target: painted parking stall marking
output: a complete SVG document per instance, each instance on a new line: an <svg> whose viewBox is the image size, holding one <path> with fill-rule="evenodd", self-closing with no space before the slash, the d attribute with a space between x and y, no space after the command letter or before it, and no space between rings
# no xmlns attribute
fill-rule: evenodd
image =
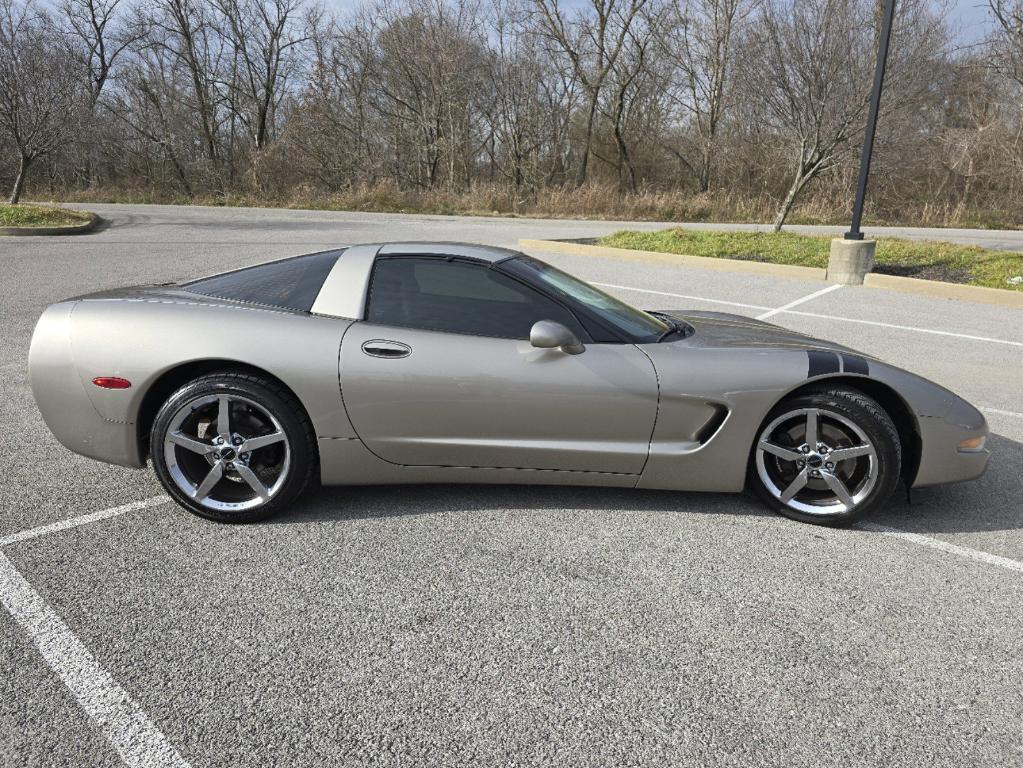
<svg viewBox="0 0 1023 768"><path fill-rule="evenodd" d="M1023 348L1023 342L1001 339L997 338L946 331L867 320L809 312L798 310L785 310L784 313L800 316L886 328L940 336L951 337L974 341L978 341Z"/></svg>
<svg viewBox="0 0 1023 768"><path fill-rule="evenodd" d="M810 312L794 309L774 308L731 301L727 301L627 286L594 282L593 284L601 287L710 303L748 309L777 310L777 314L786 314L893 329L997 344L1023 348L1023 342L911 326Z"/></svg>
<svg viewBox="0 0 1023 768"><path fill-rule="evenodd" d="M979 406L979 409L984 412L997 415L1019 418L1023 419L1023 413L984 406Z"/></svg>
<svg viewBox="0 0 1023 768"><path fill-rule="evenodd" d="M756 319L763 320L777 314L788 310L822 296L833 292L843 287L843 284L834 284L805 296L788 303L780 307L769 310L757 316Z"/></svg>
<svg viewBox="0 0 1023 768"><path fill-rule="evenodd" d="M828 293L843 286L836 285L808 295L780 307L773 309L757 305L708 298L620 285L594 282L594 286L676 298L748 309L763 309L768 310L756 318L763 319L774 314L785 313L801 316L855 323L930 334L1022 347L1022 342L907 326L802 311L791 308ZM986 406L979 406L980 411L996 415L1023 418L1023 413Z"/></svg>
<svg viewBox="0 0 1023 768"><path fill-rule="evenodd" d="M0 552L0 601L11 615L26 632L47 664L60 679L116 750L126 765L136 768L188 768L188 764L177 752L133 699L101 666L60 617L31 586L7 557Z"/></svg>
<svg viewBox="0 0 1023 768"><path fill-rule="evenodd" d="M23 531L0 538L0 548L13 543L27 540L125 514L130 512L164 504L171 500L165 494L140 501L134 502L93 513L67 519Z"/></svg>
<svg viewBox="0 0 1023 768"><path fill-rule="evenodd" d="M699 296L695 296L669 292L638 288L627 286L597 282L592 282L591 284L599 287L630 291L675 298L697 301L714 304L751 309L762 310L771 310L772 308L768 306L713 299Z"/></svg>
<svg viewBox="0 0 1023 768"><path fill-rule="evenodd" d="M187 763L129 694L99 663L58 614L28 582L8 557L0 551L0 602L25 632L44 660L130 768L190 768ZM158 496L20 532L0 539L0 547L28 540L169 502L168 496Z"/></svg>
<svg viewBox="0 0 1023 768"><path fill-rule="evenodd" d="M27 581L6 555L0 553L0 602L27 634L46 663L68 689L130 768L191 768L188 764L136 702L98 662L62 619ZM859 523L859 529L1023 574L1023 562L954 544L926 536L872 523ZM133 511L165 504L170 500L165 496L158 496L14 534L0 540L0 547L108 519Z"/></svg>
<svg viewBox="0 0 1023 768"><path fill-rule="evenodd" d="M863 530L898 539L976 561L1008 569L1023 574L1023 562L947 542L942 540L866 521L855 526Z"/></svg>

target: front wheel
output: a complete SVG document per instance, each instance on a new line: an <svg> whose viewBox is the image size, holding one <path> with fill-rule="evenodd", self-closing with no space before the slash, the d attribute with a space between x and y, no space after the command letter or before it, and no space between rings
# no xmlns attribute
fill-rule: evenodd
<svg viewBox="0 0 1023 768"><path fill-rule="evenodd" d="M826 525L847 525L871 513L887 500L897 485L901 469L901 445L898 433L890 417L876 401L857 390L841 387L831 387L806 392L783 401L767 416L754 445L749 470L749 484L773 509L786 516L800 521Z"/></svg>
<svg viewBox="0 0 1023 768"><path fill-rule="evenodd" d="M239 373L205 375L182 386L160 408L151 433L150 452L156 474L166 490L181 506L203 517L224 522L250 522L267 518L288 507L308 485L317 461L314 431L298 401L282 386L258 376Z"/></svg>

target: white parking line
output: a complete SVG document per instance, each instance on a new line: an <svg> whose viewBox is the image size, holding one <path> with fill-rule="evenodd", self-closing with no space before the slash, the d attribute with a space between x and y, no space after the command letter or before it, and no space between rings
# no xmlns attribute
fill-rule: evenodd
<svg viewBox="0 0 1023 768"><path fill-rule="evenodd" d="M772 309L760 315L755 319L762 320L810 301L814 299L842 288L843 284L834 284L798 299L775 309Z"/></svg>
<svg viewBox="0 0 1023 768"><path fill-rule="evenodd" d="M975 341L979 341L1018 347L1023 348L1023 342L966 334L889 323L816 313L797 310L785 310L786 314L859 324L927 334L958 338Z"/></svg>
<svg viewBox="0 0 1023 768"><path fill-rule="evenodd" d="M0 602L26 632L46 663L68 689L130 768L191 768L136 702L98 662L62 619L27 581L7 557L0 552ZM874 523L862 523L856 526L863 530L898 539L976 561L1023 573L1023 562ZM0 546L107 519L132 511L164 504L170 500L165 496L158 496L16 533L0 540Z"/></svg>
<svg viewBox="0 0 1023 768"><path fill-rule="evenodd" d="M168 496L163 495L135 502L93 513L67 519L35 528L26 530L0 538L0 547L67 529L109 518L134 511L163 504L170 501Z"/></svg>
<svg viewBox="0 0 1023 768"><path fill-rule="evenodd" d="M953 544L942 540L873 523L865 522L856 526L864 530L899 539L969 559L1023 573L1023 562L977 550Z"/></svg>
<svg viewBox="0 0 1023 768"><path fill-rule="evenodd" d="M777 308L778 313L887 328L992 343L1023 348L1023 342L917 327L839 316L789 309ZM775 308L738 302L727 301L619 285L598 283L592 283L598 286L643 293L750 309L774 310Z"/></svg>
<svg viewBox="0 0 1023 768"><path fill-rule="evenodd" d="M100 665L59 616L31 586L7 557L0 552L0 600L11 615L24 629L48 665L70 691L120 755L125 764L133 768L188 768L188 764L129 695Z"/></svg>
<svg viewBox="0 0 1023 768"><path fill-rule="evenodd" d="M741 303L731 301L711 299L705 297L685 295L676 293L637 288L613 284L608 284L597 282L591 282L594 286L631 291L663 296L723 305L750 309L769 310L773 308L767 306Z"/></svg>
<svg viewBox="0 0 1023 768"><path fill-rule="evenodd" d="M101 730L128 766L188 768L188 764L170 745L162 734L122 687L103 669L60 617L31 586L7 557L0 552L0 601L12 616L25 630L45 661ZM106 519L130 512L167 503L170 499L166 496L158 496L15 533L0 539L0 547Z"/></svg>
<svg viewBox="0 0 1023 768"><path fill-rule="evenodd" d="M1019 418L1023 419L1023 413L1005 410L984 406L978 406L981 411L994 414Z"/></svg>

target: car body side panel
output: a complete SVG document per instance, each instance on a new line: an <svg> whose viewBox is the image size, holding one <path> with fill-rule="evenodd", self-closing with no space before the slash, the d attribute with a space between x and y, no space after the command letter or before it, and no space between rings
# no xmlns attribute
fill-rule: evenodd
<svg viewBox="0 0 1023 768"><path fill-rule="evenodd" d="M321 463L321 482L325 485L366 485L466 483L596 486L630 488L635 487L639 476L632 474L504 468L459 467L441 466L407 466L385 461L374 454L358 439L333 439L321 438L318 444Z"/></svg>
<svg viewBox="0 0 1023 768"><path fill-rule="evenodd" d="M684 339L641 346L655 364L661 392L661 402L648 462L638 487L704 491L742 491L752 444L766 415L787 393L810 380L808 349L838 354L846 348L751 318L723 313L662 310L690 325L695 331ZM693 432L694 410L708 416L705 424Z"/></svg>
<svg viewBox="0 0 1023 768"><path fill-rule="evenodd" d="M134 426L145 393L162 374L182 364L207 360L222 360L256 366L278 378L297 395L305 407L319 436L346 437L355 436L338 393L337 360L340 338L350 321L236 305L142 300L95 300L79 302L74 309L74 322L70 324L69 351L79 385L104 421ZM132 382L130 390L105 390L91 384L95 376L120 376ZM125 463L136 466L142 461L135 450Z"/></svg>
<svg viewBox="0 0 1023 768"><path fill-rule="evenodd" d="M643 346L657 369L661 390L661 401L648 462L638 487L706 491L739 491L744 487L747 461L757 431L764 417L786 392L804 381L807 356L804 350L706 348L682 341Z"/></svg>
<svg viewBox="0 0 1023 768"><path fill-rule="evenodd" d="M912 480L912 488L975 479L985 471L990 452L986 449L973 452L958 451L958 444L965 439L988 435L988 426L982 413L965 400L943 387L922 377L876 360L870 360L869 377L890 387L909 407L915 418L915 427L920 438L921 455L916 475Z"/></svg>
<svg viewBox="0 0 1023 768"><path fill-rule="evenodd" d="M134 427L128 423L104 418L90 400L73 361L71 353L71 318L77 303L71 301L53 305L46 309L37 324L30 348L29 367L32 391L45 423L61 444L79 454L117 464L138 467L138 461Z"/></svg>
<svg viewBox="0 0 1023 768"><path fill-rule="evenodd" d="M369 283L379 246L375 245L361 245L348 248L337 261L325 280L311 309L312 314L357 320L363 319Z"/></svg>
<svg viewBox="0 0 1023 768"><path fill-rule="evenodd" d="M527 341L481 337L359 323L353 324L345 334L340 359L340 378L345 406L358 435L374 454L395 464L518 468L639 474L644 467L657 410L657 381L651 361L636 346L625 344L590 344L583 354L571 355L556 349L537 349ZM407 356L385 359L368 355L363 347L382 342L398 344L411 351Z"/></svg>
<svg viewBox="0 0 1023 768"><path fill-rule="evenodd" d="M808 383L837 378L854 383L856 378L872 379L889 387L908 405L923 447L913 487L972 479L983 473L988 452L963 453L956 450L962 439L988 434L982 414L952 392L924 378L857 353L842 346L807 337L760 321L717 313L670 312L695 326L696 332L689 338L674 342L643 346L657 369L662 395L649 460L638 487L737 492L744 486L747 460L758 430L770 410L790 392ZM690 432L692 410L714 405L728 410L719 428L701 441Z"/></svg>
<svg viewBox="0 0 1023 768"><path fill-rule="evenodd" d="M47 308L37 325L29 355L32 389L47 425L65 446L84 455L127 466L141 466L136 423L143 396L161 375L183 364L215 359L255 366L282 380L301 399L319 438L322 480L328 484L430 482L550 483L715 491L741 490L755 434L772 406L807 382L867 378L887 386L907 404L922 446L915 486L972 479L984 472L988 451L958 451L961 440L988 434L983 414L955 394L923 378L837 345L744 317L708 312L669 312L696 328L690 337L648 345L591 345L581 356L531 348L527 342L475 338L452 348L449 334L403 330L415 360L426 353L432 362L423 370L400 369L402 360L379 360L371 371L361 350L368 325L345 317L359 317L376 246L366 247L366 256L339 270L319 315L283 311L192 295L178 288L134 288L65 302ZM101 390L91 383L95 376L120 376L132 382L130 390ZM491 360L489 349L505 348L502 360ZM342 351L342 339L350 335L354 346ZM511 356L525 364L502 368ZM496 261L504 252L483 254Z"/></svg>

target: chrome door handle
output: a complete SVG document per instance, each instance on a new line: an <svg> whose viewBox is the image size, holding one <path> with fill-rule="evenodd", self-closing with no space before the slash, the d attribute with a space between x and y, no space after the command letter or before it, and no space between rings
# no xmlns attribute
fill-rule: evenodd
<svg viewBox="0 0 1023 768"><path fill-rule="evenodd" d="M397 359L407 357L411 354L412 350L408 345L394 341L377 339L367 341L362 344L362 349L365 354L374 357L388 359Z"/></svg>

